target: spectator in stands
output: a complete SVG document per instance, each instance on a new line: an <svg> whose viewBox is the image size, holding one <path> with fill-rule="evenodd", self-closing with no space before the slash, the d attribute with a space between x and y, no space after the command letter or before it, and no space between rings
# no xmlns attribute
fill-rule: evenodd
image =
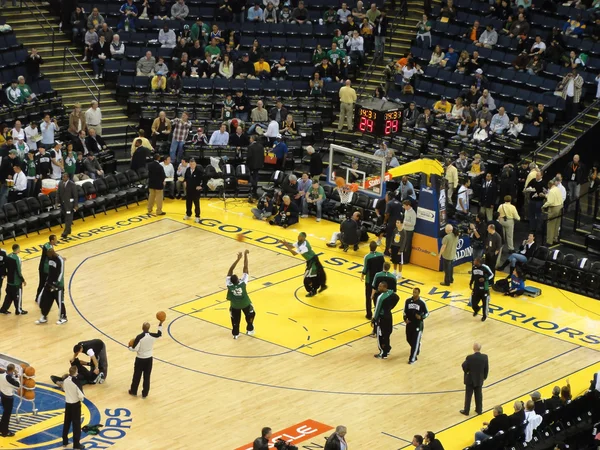
<svg viewBox="0 0 600 450"><path fill-rule="evenodd" d="M541 230L542 220L542 205L545 197L544 190L545 187L542 178L543 174L539 170L533 171L535 178L531 178L529 182L526 183L526 190L529 194L529 210L528 215L530 226L530 230L537 232Z"/></svg>
<svg viewBox="0 0 600 450"><path fill-rule="evenodd" d="M314 96L320 97L322 94L324 83L320 76L320 72L316 71L315 71L313 75L313 77L309 82L310 92L309 90L309 95Z"/></svg>
<svg viewBox="0 0 600 450"><path fill-rule="evenodd" d="M570 73L566 74L559 83L556 90L556 94L562 97L565 101L565 120L571 120L579 113L579 104L581 99L582 89L584 82L583 78L578 74L576 69L573 69Z"/></svg>
<svg viewBox="0 0 600 450"><path fill-rule="evenodd" d="M282 56L278 62L274 63L271 69L272 79L282 81L288 79L288 65L286 61L285 57Z"/></svg>
<svg viewBox="0 0 600 450"><path fill-rule="evenodd" d="M373 24L373 30L375 50L374 57L382 61L384 55L388 24L388 20L386 11L379 12L376 7L373 3L371 7L367 13L367 17L374 16L369 14L373 12L373 7L375 6L375 11L380 14L372 21L369 19Z"/></svg>
<svg viewBox="0 0 600 450"><path fill-rule="evenodd" d="M433 111L437 118L446 117L447 114L451 113L452 108L452 104L451 103L447 101L446 97L442 97L441 99L436 102L433 106Z"/></svg>
<svg viewBox="0 0 600 450"><path fill-rule="evenodd" d="M272 220L268 220L270 225L278 225L286 228L291 225L298 223L299 219L299 209L296 203L291 201L290 197L288 195L284 195L282 199L282 203L278 212Z"/></svg>
<svg viewBox="0 0 600 450"><path fill-rule="evenodd" d="M346 121L348 131L353 132L353 118L354 106L357 100L357 95L355 90L351 86L351 81L346 79L345 85L339 89L340 107L340 111L337 130L341 131Z"/></svg>
<svg viewBox="0 0 600 450"><path fill-rule="evenodd" d="M111 42L114 35L114 33L112 29L107 25L109 24L105 22L97 32L99 38L102 36L104 36L106 42L109 43Z"/></svg>
<svg viewBox="0 0 600 450"><path fill-rule="evenodd" d="M271 77L271 73L269 63L265 61L265 56L260 56L258 61L254 63L254 74L256 78L263 79L268 79Z"/></svg>
<svg viewBox="0 0 600 450"><path fill-rule="evenodd" d="M344 35L350 37L352 36L354 31L359 31L360 33L360 27L358 23L356 21L353 16L349 16L346 23L341 24L340 27L341 30ZM346 36L345 39L347 39Z"/></svg>
<svg viewBox="0 0 600 450"><path fill-rule="evenodd" d="M523 128L523 124L519 122L519 117L515 115L513 119L514 120L510 122L509 127L507 131L507 134L515 138L518 138L519 134L522 132Z"/></svg>
<svg viewBox="0 0 600 450"><path fill-rule="evenodd" d="M277 23L278 16L278 12L277 9L272 2L269 1L266 6L266 7L263 11L263 22L266 23Z"/></svg>
<svg viewBox="0 0 600 450"><path fill-rule="evenodd" d="M472 137L473 142L477 143L486 141L489 137L488 128L488 124L487 120L483 118L479 120L479 124L474 130Z"/></svg>
<svg viewBox="0 0 600 450"><path fill-rule="evenodd" d="M109 46L110 53L109 59L121 60L125 58L124 57L125 45L120 41L120 37L118 34L114 34L111 42Z"/></svg>
<svg viewBox="0 0 600 450"><path fill-rule="evenodd" d="M515 401L513 406L514 410L513 414L509 416L510 424L511 428L513 426L518 427L522 427L525 421L525 417L524 404L521 400Z"/></svg>
<svg viewBox="0 0 600 450"><path fill-rule="evenodd" d="M522 50L513 61L511 64L512 68L513 68L518 71L522 72L526 70L530 60L530 58L526 50Z"/></svg>
<svg viewBox="0 0 600 450"><path fill-rule="evenodd" d="M529 33L530 29L530 25L525 19L524 14L519 14L517 20L512 22L508 30L508 34L510 38L519 37L522 41L526 38Z"/></svg>
<svg viewBox="0 0 600 450"><path fill-rule="evenodd" d="M35 100L37 96L33 92L28 84L26 84L24 76L19 76L17 80L18 82L18 88L20 92L22 103L30 103Z"/></svg>
<svg viewBox="0 0 600 450"><path fill-rule="evenodd" d="M482 71L481 63L482 65L482 61L479 56L479 53L476 49L472 54L468 64L467 67L466 73L472 74L481 69Z"/></svg>
<svg viewBox="0 0 600 450"><path fill-rule="evenodd" d="M201 146L208 145L209 138L208 140L208 138L204 132L204 128L202 127L198 127L196 132L192 137L192 143L195 145Z"/></svg>
<svg viewBox="0 0 600 450"><path fill-rule="evenodd" d="M291 18L292 18L291 23L305 24L310 24L311 22L309 19L309 11L305 8L303 0L300 0L297 7L293 10Z"/></svg>
<svg viewBox="0 0 600 450"><path fill-rule="evenodd" d="M460 173L467 173L468 163L467 155L465 151L461 151L459 154L459 158L453 163L459 172Z"/></svg>
<svg viewBox="0 0 600 450"><path fill-rule="evenodd" d="M73 107L73 111L69 114L69 121L68 132L74 137L76 137L80 131L87 131L87 125L84 113L82 111L80 103L75 103Z"/></svg>
<svg viewBox="0 0 600 450"><path fill-rule="evenodd" d="M447 19L444 21L449 22L450 22L454 20L456 16L456 8L453 4L453 0L448 0L446 4L441 8L440 15L440 19Z"/></svg>
<svg viewBox="0 0 600 450"><path fill-rule="evenodd" d="M546 45L542 40L541 36L540 35L536 35L535 40L531 47L529 52L529 56L533 56L535 55L542 56L544 53L546 49Z"/></svg>
<svg viewBox="0 0 600 450"><path fill-rule="evenodd" d="M362 19L366 18L366 12L367 12L362 1L358 0L356 4L356 7L352 9L352 16L356 19L354 20L362 21Z"/></svg>
<svg viewBox="0 0 600 450"><path fill-rule="evenodd" d="M530 442L533 438L533 431L535 431L541 423L543 419L540 415L536 414L535 409L534 401L530 400L526 402L525 420L527 423L525 427L525 442Z"/></svg>
<svg viewBox="0 0 600 450"><path fill-rule="evenodd" d="M177 0L171 8L171 19L185 21L185 20L189 14L189 9L184 0Z"/></svg>
<svg viewBox="0 0 600 450"><path fill-rule="evenodd" d="M152 51L147 51L145 55L139 59L136 65L137 76L145 76L150 77L154 76L154 67L156 63L156 59L152 55Z"/></svg>
<svg viewBox="0 0 600 450"><path fill-rule="evenodd" d="M544 68L544 64L543 61L540 56L536 54L533 57L529 62L526 67L527 71L530 75L536 75L540 73Z"/></svg>
<svg viewBox="0 0 600 450"><path fill-rule="evenodd" d="M82 153L85 157L89 152L89 151L87 147L86 136L86 132L83 130L81 130L73 141L74 149L77 153Z"/></svg>
<svg viewBox="0 0 600 450"><path fill-rule="evenodd" d="M37 80L40 76L40 65L43 64L43 60L38 53L36 48L32 48L27 57L25 61L26 68L28 77L33 81Z"/></svg>
<svg viewBox="0 0 600 450"><path fill-rule="evenodd" d="M530 394L531 399L534 403L534 409L537 415L543 416L546 412L547 408L545 407L544 402L541 397L541 395L539 391L535 391Z"/></svg>
<svg viewBox="0 0 600 450"><path fill-rule="evenodd" d="M504 415L502 406L498 405L493 408L493 419L489 422L483 422L484 427L479 431L475 432L475 441L483 441L491 437L495 436L498 432L502 431L506 431L510 426L510 419L505 413Z"/></svg>
<svg viewBox="0 0 600 450"><path fill-rule="evenodd" d="M347 431L346 427L340 425L336 427L335 432L327 438L324 450L340 450L348 448L345 438Z"/></svg>
<svg viewBox="0 0 600 450"><path fill-rule="evenodd" d="M201 41L205 47L208 43L209 35L211 28L208 24L203 21L201 17L197 17L194 25L192 25L190 33L191 40L194 42L197 41Z"/></svg>
<svg viewBox="0 0 600 450"><path fill-rule="evenodd" d="M104 17L100 14L98 8L94 7L92 10L91 14L88 16L87 21L87 30L92 29L95 31L99 30L102 26L102 25L105 21Z"/></svg>
<svg viewBox="0 0 600 450"><path fill-rule="evenodd" d="M566 386L561 387L560 395L560 399L562 406L566 405L570 403L571 403L572 398L571 389L568 377L566 380Z"/></svg>
<svg viewBox="0 0 600 450"><path fill-rule="evenodd" d="M169 20L169 13L171 9L171 6L167 0L159 0L154 2L153 7L153 16L155 20Z"/></svg>
<svg viewBox="0 0 600 450"><path fill-rule="evenodd" d="M245 52L242 56L242 59L237 61L234 66L235 79L255 79L255 72L254 65L249 59L249 54Z"/></svg>
<svg viewBox="0 0 600 450"><path fill-rule="evenodd" d="M87 175L93 180L99 177L104 177L104 172L101 167L100 163L98 161L95 157L93 153L89 152L84 162L84 167Z"/></svg>
<svg viewBox="0 0 600 450"><path fill-rule="evenodd" d="M334 71L333 67L329 64L329 60L325 57L321 62L321 63L316 69L316 73L318 73L321 79L325 83L331 82L334 75Z"/></svg>
<svg viewBox="0 0 600 450"><path fill-rule="evenodd" d="M263 11L261 7L259 2L255 2L254 6L248 9L247 18L249 22L255 22L253 23L263 22Z"/></svg>
<svg viewBox="0 0 600 450"><path fill-rule="evenodd" d="M449 70L454 71L456 67L458 60L458 55L454 50L453 46L449 46L448 51L445 55L440 64L441 66L447 70Z"/></svg>
<svg viewBox="0 0 600 450"><path fill-rule="evenodd" d="M315 180L307 191L302 198L302 218L308 218L308 210L311 205L316 205L316 221L319 222L321 221L322 213L322 204L325 199L325 193L323 187L321 187L318 180Z"/></svg>
<svg viewBox="0 0 600 450"><path fill-rule="evenodd" d="M256 107L251 110L250 117L251 125L248 130L247 133L251 135L259 128L263 131L266 130L269 118L267 110L263 106L262 100L259 100Z"/></svg>
<svg viewBox="0 0 600 450"><path fill-rule="evenodd" d="M473 76L472 86L473 84L476 88L476 92L480 93L484 90L488 88L489 84L488 79L484 76L483 71L481 68L477 68ZM468 99L471 101L474 99Z"/></svg>
<svg viewBox="0 0 600 450"><path fill-rule="evenodd" d="M327 59L327 52L323 50L320 44L318 44L313 52L312 57L312 62L315 67L317 67L321 64L324 59ZM342 40L342 44L344 42L343 38Z"/></svg>
<svg viewBox="0 0 600 450"><path fill-rule="evenodd" d="M473 21L473 25L469 28L467 32L462 35L462 38L470 41L475 44L479 43L479 38L481 33L480 24L478 20Z"/></svg>
<svg viewBox="0 0 600 450"><path fill-rule="evenodd" d="M281 134L289 138L297 135L297 130L296 123L293 119L293 117L290 113L286 117L285 121L280 125Z"/></svg>
<svg viewBox="0 0 600 450"><path fill-rule="evenodd" d="M173 135L170 150L171 161L181 161L184 151L184 145L192 125L188 118L188 114L184 111L182 114L180 119L176 118L172 120Z"/></svg>
<svg viewBox="0 0 600 450"><path fill-rule="evenodd" d="M463 114L464 108L463 101L461 97L457 97L455 101L455 103L452 107L451 112L446 114L446 119L452 121L456 121L461 122L463 119Z"/></svg>
<svg viewBox="0 0 600 450"><path fill-rule="evenodd" d="M600 17L596 13L596 17L594 22L588 30L588 35L594 42L598 42L600 39ZM594 3L598 3L600 6L600 0L594 0Z"/></svg>
<svg viewBox="0 0 600 450"><path fill-rule="evenodd" d="M169 28L168 24L165 24L159 32L158 41L161 45L162 48L175 48L177 44L177 38L175 32Z"/></svg>
<svg viewBox="0 0 600 450"><path fill-rule="evenodd" d="M188 160L184 157L181 161L179 165L176 173L177 177L175 184L175 199L186 199L186 189L184 180L185 174L189 166ZM169 161L170 163L170 156Z"/></svg>
<svg viewBox="0 0 600 450"><path fill-rule="evenodd" d="M131 31L136 32L136 19L139 13L137 7L133 4L133 0L126 0L126 2L121 6L119 10L120 14L120 20L117 26L117 30Z"/></svg>
<svg viewBox="0 0 600 450"><path fill-rule="evenodd" d="M83 62L87 61L88 57L91 59L93 50L92 50L95 43L97 43L99 39L95 29L90 27L86 33L84 39L85 45Z"/></svg>
<svg viewBox="0 0 600 450"><path fill-rule="evenodd" d="M15 105L19 105L23 103L24 99L18 85L17 81L14 79L6 89L5 93L10 104Z"/></svg>
<svg viewBox="0 0 600 450"><path fill-rule="evenodd" d="M94 154L99 153L108 149L108 148L104 140L97 132L94 128L89 128L89 134L85 141L88 151Z"/></svg>
<svg viewBox="0 0 600 450"><path fill-rule="evenodd" d="M213 132L209 141L209 145L216 146L227 146L229 142L229 133L225 130L227 130L227 124L225 122L221 123L221 124L219 129Z"/></svg>
<svg viewBox="0 0 600 450"><path fill-rule="evenodd" d="M171 133L171 121L166 117L166 113L164 111L160 111L158 116L153 122L151 128L152 143L152 147L156 147L157 142L158 140L163 141L167 140L168 135ZM151 145L146 145L149 147Z"/></svg>
<svg viewBox="0 0 600 450"><path fill-rule="evenodd" d="M505 107L500 107L497 112L492 118L490 125L489 130L491 134L502 134L509 128L510 122L508 116L505 112Z"/></svg>
<svg viewBox="0 0 600 450"><path fill-rule="evenodd" d="M232 2L226 0L222 0L222 2L219 6L217 13L217 19L224 22L233 22L233 13ZM242 22L245 20L240 20ZM242 18L243 19L243 15Z"/></svg>
<svg viewBox="0 0 600 450"><path fill-rule="evenodd" d="M567 181L568 194L568 199L567 212L571 211L574 207L575 203L579 201L581 184L585 183L585 171L584 167L580 162L580 156L575 153L571 162L568 163L564 171L564 176Z"/></svg>
<svg viewBox="0 0 600 450"><path fill-rule="evenodd" d="M167 92L174 93L179 93L182 87L182 83L181 79L178 74L177 71L173 70L170 76L167 80Z"/></svg>
<svg viewBox="0 0 600 450"><path fill-rule="evenodd" d="M219 76L222 78L229 79L233 78L234 74L234 68L233 64L230 60L229 54L225 54L223 57L223 61L220 62L219 67Z"/></svg>
<svg viewBox="0 0 600 450"><path fill-rule="evenodd" d="M477 42L475 42L475 46L480 47L488 48L489 49L493 48L496 44L498 39L498 35L492 24L487 24L484 32L480 36Z"/></svg>
<svg viewBox="0 0 600 450"><path fill-rule="evenodd" d="M348 17L351 16L352 13L348 8L346 3L342 3L341 7L337 12L337 19L338 23L342 24L347 22Z"/></svg>
<svg viewBox="0 0 600 450"><path fill-rule="evenodd" d="M465 50L463 50L459 55L459 56L456 67L456 72L463 74L466 72L468 66L470 61L470 57L469 53Z"/></svg>
<svg viewBox="0 0 600 450"><path fill-rule="evenodd" d="M235 133L229 135L229 140L228 144L230 147L234 147L239 150L243 147L247 147L249 144L249 140L248 135L243 132L243 128L240 126L238 126Z"/></svg>
<svg viewBox="0 0 600 450"><path fill-rule="evenodd" d="M567 68L575 69L581 66L585 67L585 64L582 58L578 57L575 51L572 50L566 54L562 57L564 63L564 67L569 67Z"/></svg>
<svg viewBox="0 0 600 450"><path fill-rule="evenodd" d="M463 99L466 105L470 105L474 103L476 104L478 99L480 95L476 84L472 84L469 89L462 91L460 95Z"/></svg>
<svg viewBox="0 0 600 450"><path fill-rule="evenodd" d="M427 48L431 47L431 33L432 23L426 14L423 14L422 18L416 25L416 29L417 31L416 38L418 44L420 40Z"/></svg>
<svg viewBox="0 0 600 450"><path fill-rule="evenodd" d="M91 57L92 59L92 65L95 75L95 79L103 78L103 70L105 61L111 57L110 46L109 42L106 41L104 34L98 38L100 39L92 47Z"/></svg>
<svg viewBox="0 0 600 450"><path fill-rule="evenodd" d="M419 113L416 107L415 102L410 102L409 106L404 110L402 118L404 127L408 127L410 128L415 127Z"/></svg>
<svg viewBox="0 0 600 450"><path fill-rule="evenodd" d="M490 112L495 110L496 109L496 105L494 100L490 94L488 89L484 89L481 96L478 100L477 107L478 109L482 109L484 106L488 106L487 107Z"/></svg>
<svg viewBox="0 0 600 450"><path fill-rule="evenodd" d="M318 180L323 172L323 162L320 155L316 153L313 146L307 146L306 149L307 153L309 156L309 174L313 179Z"/></svg>
<svg viewBox="0 0 600 450"><path fill-rule="evenodd" d="M440 46L436 45L431 55L431 57L428 66L434 67L439 66L441 65L441 61L444 59L445 55L446 54L442 51Z"/></svg>
<svg viewBox="0 0 600 450"><path fill-rule="evenodd" d="M435 437L435 433L431 431L427 431L424 437L424 442L425 444L424 449L429 450L444 450L444 448L440 441Z"/></svg>
<svg viewBox="0 0 600 450"><path fill-rule="evenodd" d="M544 57L547 62L557 64L561 64L563 55L565 51L563 47L559 43L557 40L552 40L544 53Z"/></svg>
<svg viewBox="0 0 600 450"><path fill-rule="evenodd" d="M235 117L247 123L249 117L250 103L248 99L244 93L242 89L238 89L235 96L234 101L235 106L234 107L234 111Z"/></svg>
<svg viewBox="0 0 600 450"><path fill-rule="evenodd" d="M454 204L454 192L456 191L459 182L458 177L458 171L454 165L454 162L450 158L446 158L445 163L445 172L444 177L446 181L447 185L447 200L449 204Z"/></svg>
<svg viewBox="0 0 600 450"><path fill-rule="evenodd" d="M548 184L548 190L545 196L545 201L541 207L543 211L547 213L547 230L546 237L547 244L548 248L558 242L559 232L561 221L561 215L564 201L559 189L554 180L551 180Z"/></svg>
<svg viewBox="0 0 600 450"><path fill-rule="evenodd" d="M561 406L562 404L560 396L561 390L559 386L554 386L552 391L552 395L551 398L545 400L544 403L545 408L549 411L553 411L557 408Z"/></svg>
<svg viewBox="0 0 600 450"><path fill-rule="evenodd" d="M581 37L586 29L586 25L583 21L581 15L579 15L575 18L571 18L563 25L562 29L562 33L566 36L571 36Z"/></svg>
<svg viewBox="0 0 600 450"><path fill-rule="evenodd" d="M283 181L281 185L281 190L284 195L288 195L300 204L303 193L299 193L299 186L297 178L295 175L291 174L286 178Z"/></svg>
<svg viewBox="0 0 600 450"><path fill-rule="evenodd" d="M467 103L463 111L463 118L468 126L468 133L472 132L477 124L477 116L478 114L476 108L476 101L474 101L469 104Z"/></svg>
<svg viewBox="0 0 600 450"><path fill-rule="evenodd" d="M337 22L337 17L338 17L333 5L331 3L328 9L323 15L323 22L326 24L333 24Z"/></svg>
<svg viewBox="0 0 600 450"><path fill-rule="evenodd" d="M523 241L518 251L511 253L505 261L499 268L499 270L503 270L510 265L511 271L515 267L517 263L524 264L532 257L537 249L537 244L535 241L535 233L531 232L528 235L527 239Z"/></svg>
<svg viewBox="0 0 600 450"><path fill-rule="evenodd" d="M346 58L346 53L343 49L339 48L338 47L336 42L331 43L331 48L327 53L327 58L332 64L336 64L337 60Z"/></svg>
<svg viewBox="0 0 600 450"><path fill-rule="evenodd" d="M424 111L418 116L415 124L415 128L425 131L428 131L431 126L432 126L434 122L434 118L429 107L425 107Z"/></svg>
<svg viewBox="0 0 600 450"><path fill-rule="evenodd" d="M29 125L25 127L24 132L27 145L30 150L37 150L37 144L42 138L40 130L36 122L32 120Z"/></svg>
<svg viewBox="0 0 600 450"><path fill-rule="evenodd" d="M278 18L279 23L291 23L292 21L292 13L290 10L289 6L286 4L284 4L279 13Z"/></svg>
<svg viewBox="0 0 600 450"><path fill-rule="evenodd" d="M151 91L154 92L161 92L161 93L165 91L167 86L167 82L166 78L163 74L163 72L157 72L155 76L153 78L152 76L151 85Z"/></svg>
<svg viewBox="0 0 600 450"><path fill-rule="evenodd" d="M360 36L358 31L354 30L352 36L348 39L347 44L349 51L349 56L354 60L356 60L358 65L362 66L364 59L364 37Z"/></svg>
<svg viewBox="0 0 600 450"><path fill-rule="evenodd" d="M82 39L84 34L84 30L88 30L87 23L87 19L81 7L76 5L75 11L72 12L70 21L72 28L72 41L78 41Z"/></svg>
<svg viewBox="0 0 600 450"><path fill-rule="evenodd" d="M365 16L362 20L360 28L360 35L365 39L365 43L367 43L368 47L368 48L372 48L373 40L373 25L369 23L368 19Z"/></svg>

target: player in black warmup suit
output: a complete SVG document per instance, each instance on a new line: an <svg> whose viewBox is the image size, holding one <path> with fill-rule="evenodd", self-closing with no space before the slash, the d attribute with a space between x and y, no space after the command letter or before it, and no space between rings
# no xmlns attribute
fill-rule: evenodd
<svg viewBox="0 0 600 450"><path fill-rule="evenodd" d="M415 363L420 352L421 341L423 330L424 319L428 317L429 312L425 303L420 297L420 288L414 288L412 297L406 300L404 310L404 319L406 326L406 338L411 348L411 350L408 363L411 364Z"/></svg>
<svg viewBox="0 0 600 450"><path fill-rule="evenodd" d="M472 267L472 276L470 282L470 288L472 289L471 302L474 317L478 315L479 310L483 308L483 316L481 320L482 322L487 319L490 295L489 294L490 283L494 278L494 273L489 267L481 262L481 258L475 258ZM483 303L482 307L478 306L481 301Z"/></svg>

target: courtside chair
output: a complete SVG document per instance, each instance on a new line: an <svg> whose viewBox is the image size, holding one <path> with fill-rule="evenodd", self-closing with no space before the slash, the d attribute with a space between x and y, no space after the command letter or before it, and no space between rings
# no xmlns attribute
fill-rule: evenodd
<svg viewBox="0 0 600 450"><path fill-rule="evenodd" d="M15 225L7 220L6 213L2 210L0 210L0 239L4 245L5 236L13 237L13 240L16 240Z"/></svg>
<svg viewBox="0 0 600 450"><path fill-rule="evenodd" d="M127 195L127 201L129 204L130 199L134 202L139 206L138 196L139 194L139 189L136 187L132 187L132 183L129 180L125 173L121 172L117 172L115 175L117 183L118 183L119 189L123 190Z"/></svg>
<svg viewBox="0 0 600 450"><path fill-rule="evenodd" d="M96 189L97 193L101 196L106 199L106 206L112 206L117 212L118 210L117 198L116 194L110 193L107 185L103 178L98 178L92 182Z"/></svg>
<svg viewBox="0 0 600 450"><path fill-rule="evenodd" d="M94 214L97 210L102 210L106 216L106 199L103 197L98 195L94 184L90 181L82 185L83 190L85 194L86 198L93 202L92 210Z"/></svg>
<svg viewBox="0 0 600 450"><path fill-rule="evenodd" d="M117 204L123 204L128 210L127 196L127 192L121 189L114 175L110 174L104 177L104 178L109 192L115 194L116 198Z"/></svg>
<svg viewBox="0 0 600 450"><path fill-rule="evenodd" d="M27 222L23 219L19 217L18 211L13 203L6 203L4 206L4 211L6 215L7 220L11 222L15 225L15 230L20 232L28 237Z"/></svg>
<svg viewBox="0 0 600 450"><path fill-rule="evenodd" d="M55 204L52 201L47 195L39 193L37 198L43 211L49 213L51 221L55 221L63 229L62 222L63 224L62 217L62 213L60 209L54 207Z"/></svg>
<svg viewBox="0 0 600 450"><path fill-rule="evenodd" d="M51 228L50 212L44 212L39 201L37 197L29 197L26 199L30 210L32 214L38 217L40 224L44 223L50 232Z"/></svg>
<svg viewBox="0 0 600 450"><path fill-rule="evenodd" d="M91 212L95 219L94 205L91 200L87 200L83 187L79 185L76 185L77 187L78 196L80 200L78 203L78 208L76 212L85 223L85 216L86 212ZM81 201L82 197L85 200Z"/></svg>

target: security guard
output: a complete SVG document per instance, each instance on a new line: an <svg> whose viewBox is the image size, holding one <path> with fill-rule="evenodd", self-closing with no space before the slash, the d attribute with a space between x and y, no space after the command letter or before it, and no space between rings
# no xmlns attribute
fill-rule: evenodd
<svg viewBox="0 0 600 450"><path fill-rule="evenodd" d="M375 241L371 241L369 246L371 251L364 257L363 269L361 275L361 281L365 281L366 318L370 320L372 317L372 301L373 287L372 282L376 274L382 271L385 261L384 256L382 252L377 252L377 244Z"/></svg>
<svg viewBox="0 0 600 450"><path fill-rule="evenodd" d="M469 286L472 290L471 299L471 305L474 312L472 316L476 317L480 309L483 309L483 316L481 320L483 323L487 318L489 306L489 293L490 283L494 278L494 274L490 268L481 262L481 258L474 258L472 269L472 275ZM479 306L479 302L483 302L483 307Z"/></svg>
<svg viewBox="0 0 600 450"><path fill-rule="evenodd" d="M373 328L376 332L378 340L378 344L380 352L374 355L375 358L386 360L391 350L390 337L393 330L393 320L392 311L399 301L399 297L393 290L389 289L386 281L380 281L377 287L377 294L378 292L376 307L372 321Z"/></svg>
<svg viewBox="0 0 600 450"><path fill-rule="evenodd" d="M416 362L418 358L424 326L424 319L429 316L429 312L425 302L420 297L420 289L418 287L414 288L412 297L406 300L404 308L404 319L406 326L406 339L411 348L408 364L412 364Z"/></svg>

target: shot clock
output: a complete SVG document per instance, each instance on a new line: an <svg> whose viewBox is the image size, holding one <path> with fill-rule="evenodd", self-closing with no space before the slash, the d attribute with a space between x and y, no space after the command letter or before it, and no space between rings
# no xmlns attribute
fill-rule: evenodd
<svg viewBox="0 0 600 450"><path fill-rule="evenodd" d="M402 114L397 104L380 100L374 100L356 106L355 115L355 129L363 133L378 136L386 136L393 135L401 131L402 118Z"/></svg>

